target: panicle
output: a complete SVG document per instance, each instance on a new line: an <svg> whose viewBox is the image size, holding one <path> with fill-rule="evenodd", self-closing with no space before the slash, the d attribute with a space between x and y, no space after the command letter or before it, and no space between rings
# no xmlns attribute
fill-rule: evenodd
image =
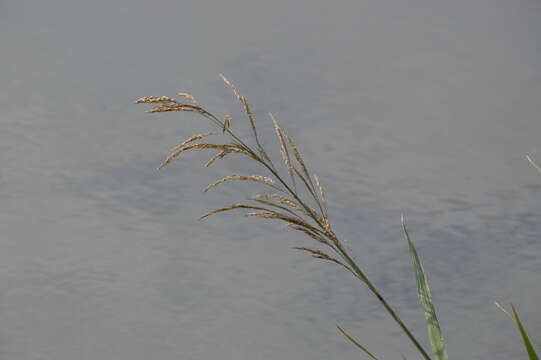
<svg viewBox="0 0 541 360"><path fill-rule="evenodd" d="M270 178L265 176L255 175L248 176L240 175L232 174L234 175L229 175L224 177L217 181L208 185L204 190L203 188L203 192L206 192L212 188L224 182L230 181L233 180L250 181L261 182L267 184L272 184L275 182Z"/></svg>
<svg viewBox="0 0 541 360"><path fill-rule="evenodd" d="M193 135L180 143L170 150L173 151L174 151L182 147L187 144L197 140L199 140L208 136L212 135L212 133L200 133L202 134L197 134Z"/></svg>
<svg viewBox="0 0 541 360"><path fill-rule="evenodd" d="M304 247L294 247L294 249L305 251L311 253L313 258L321 259L329 261L336 263L340 265L344 265L341 262L320 250L317 250Z"/></svg>
<svg viewBox="0 0 541 360"><path fill-rule="evenodd" d="M289 155L289 154L285 139L286 134L280 125L277 119L269 112L269 115L274 124L276 134L280 143L281 149L281 153L283 161L293 181L294 178L293 175L294 172Z"/></svg>
<svg viewBox="0 0 541 360"><path fill-rule="evenodd" d="M170 163L182 153L182 152L193 149L218 149L222 150L227 149L231 146L230 145L220 144L204 144L196 143L198 144L185 145L175 150L170 154L166 158L159 167L158 170L164 167Z"/></svg>
<svg viewBox="0 0 541 360"><path fill-rule="evenodd" d="M147 97L142 97L134 101L135 104L146 103L176 103L178 102L174 99L166 96L145 96Z"/></svg>
<svg viewBox="0 0 541 360"><path fill-rule="evenodd" d="M245 209L266 210L268 210L262 207L253 206L245 204L234 204L227 207L219 208L210 211L198 217L198 220L201 220L211 215L218 213L241 208Z"/></svg>

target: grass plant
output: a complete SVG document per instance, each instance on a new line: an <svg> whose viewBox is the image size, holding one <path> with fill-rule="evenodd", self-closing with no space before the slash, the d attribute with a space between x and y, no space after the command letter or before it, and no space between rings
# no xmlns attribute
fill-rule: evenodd
<svg viewBox="0 0 541 360"><path fill-rule="evenodd" d="M247 217L282 221L287 228L301 232L314 241L314 247L293 247L307 253L317 259L337 264L357 278L379 302L415 348L423 359L428 360L432 358L373 282L369 279L351 254L349 249L336 234L329 218L324 187L315 174L311 173L296 144L273 115L269 113L269 117L273 124L281 155L281 164L273 162L261 142L253 113L247 100L228 79L221 75L222 79L232 92L235 98L240 104L252 135L248 138L241 138L233 129L232 125L239 126L230 115L217 116L198 104L194 97L187 93L178 93L180 100L164 96L148 96L137 99L136 104L152 104L149 113L178 112L191 112L196 113L207 119L216 126L217 132L199 133L191 136L174 146L160 165L160 169L170 164L185 152L204 149L216 151L202 166L209 167L216 161L232 155L241 156L258 167L262 174L249 175L229 174L206 186L202 191L206 192L221 184L232 181L249 181L261 184L267 191L253 195L246 200L211 210L199 216L200 221L215 214L237 210L244 210ZM429 341L431 345L433 358L437 360L447 360L447 355L426 275L419 256L409 235L404 218L402 216L402 229L406 239L412 260L420 304L425 316ZM513 316L518 326L530 358L538 360L516 312L513 307ZM356 339L338 325L339 332L373 360L379 359ZM533 166L541 173L540 168L528 157ZM216 141L207 141L215 136Z"/></svg>

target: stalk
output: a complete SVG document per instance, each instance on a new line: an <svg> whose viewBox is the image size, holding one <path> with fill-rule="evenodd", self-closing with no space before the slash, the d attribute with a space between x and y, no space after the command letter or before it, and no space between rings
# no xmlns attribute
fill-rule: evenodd
<svg viewBox="0 0 541 360"><path fill-rule="evenodd" d="M421 354L424 360L431 360L429 355L394 310L384 298L380 292L359 267L330 228L327 216L319 198L315 193L314 187L309 174L302 163L303 168L308 178L309 183L303 181L321 211L321 216L304 201L300 197L295 188L294 175L291 171L291 166L287 161L292 178L293 188L279 175L277 170L260 143L253 116L246 101L224 77L223 79L230 86L243 105L255 138L258 151L254 150L227 127L216 116L202 108L198 108L198 112L219 127L233 139L237 146L241 147L251 159L256 161L269 171L283 188L277 186L276 189L290 195L311 219L318 225L305 225L327 239L323 243L331 248L344 262L338 261L319 251L302 248L316 254L316 258L330 260L343 266L368 287L370 291L380 302L391 317L398 325ZM257 208L241 204L208 213L205 217L213 213L236 208ZM281 140L282 145L287 149L287 141ZM280 129L286 139L288 139L287 134ZM302 174L296 173L298 177L303 180ZM181 109L171 111L185 111ZM316 229L318 226L321 230Z"/></svg>
<svg viewBox="0 0 541 360"><path fill-rule="evenodd" d="M388 313L404 332L409 339L421 354L425 360L431 360L429 355L402 320L381 294L375 286L367 277L343 247L339 244L331 247L338 253L341 258L344 259L349 266L348 270L349 270L358 278L363 282L383 306ZM267 169L284 187L289 194L303 207L310 216L318 225L322 230L326 230L324 225L313 212L298 195L282 178L273 167L268 164L262 159L247 145L243 142L228 129L227 132L253 155L255 159Z"/></svg>
<svg viewBox="0 0 541 360"><path fill-rule="evenodd" d="M431 360L430 357L415 337L402 320L384 298L379 291L358 266L343 247L339 245L334 248L347 263L355 276L359 278L368 288L383 306L392 318L400 327L421 354L425 360ZM282 180L280 176L264 163L263 163L288 191L311 216L314 221L324 230L325 230L324 224L319 221L316 216L312 214L312 210L306 205L304 203L290 187Z"/></svg>

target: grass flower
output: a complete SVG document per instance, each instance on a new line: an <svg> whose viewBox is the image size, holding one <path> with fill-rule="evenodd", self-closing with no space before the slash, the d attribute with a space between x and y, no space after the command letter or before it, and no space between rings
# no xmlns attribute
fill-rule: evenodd
<svg viewBox="0 0 541 360"><path fill-rule="evenodd" d="M201 215L198 219L202 220L212 215L237 210L244 210L246 217L281 221L286 228L303 233L315 242L317 248L301 246L293 248L307 253L314 258L337 264L349 271L369 289L415 347L423 359L430 360L430 356L377 288L366 276L349 252L349 247L334 233L328 214L325 190L318 177L311 173L295 143L273 115L269 113L279 145L284 170L289 174L287 178L282 177L278 167L274 164L260 140L254 116L247 100L225 76L220 75L242 107L253 137L253 144L237 135L233 130L231 124L231 116L218 117L197 104L194 97L187 93L178 93L179 97L188 103L164 96L149 96L136 99L135 104L153 104L148 113L177 112L194 112L208 119L220 130L219 135L226 141L201 143L195 142L210 137L213 133L199 133L191 136L174 146L169 154L160 165L159 169L168 166L184 152L196 150L211 150L216 151L203 166L207 167L230 154L238 154L259 167L267 175L227 175L203 188L204 193L220 184L235 180L255 182L274 189L272 193L257 194L248 198L246 203L238 203L211 210ZM420 304L425 316L429 340L436 360L447 360L447 354L428 283L427 277L402 217L402 229L407 241L412 260ZM530 359L539 360L514 307L512 307L513 315L521 334ZM378 358L342 328L338 326L339 332L372 359ZM541 169L528 155L527 160L541 174Z"/></svg>

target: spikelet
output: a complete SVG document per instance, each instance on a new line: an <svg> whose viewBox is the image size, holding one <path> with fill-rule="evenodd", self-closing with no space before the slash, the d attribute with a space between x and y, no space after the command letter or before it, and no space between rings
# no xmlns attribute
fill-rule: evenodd
<svg viewBox="0 0 541 360"><path fill-rule="evenodd" d="M228 150L222 150L208 160L208 161L202 166L206 168L208 167L217 160L222 158L226 156L226 155L231 152Z"/></svg>
<svg viewBox="0 0 541 360"><path fill-rule="evenodd" d="M329 222L325 219L325 227L326 229L324 233L326 237L330 239L334 245L338 246L342 246L341 242L340 242L335 233L331 230Z"/></svg>
<svg viewBox="0 0 541 360"><path fill-rule="evenodd" d="M206 192L212 188L224 182L234 180L250 181L261 182L267 184L273 184L274 182L272 179L264 176L256 175L248 176L238 175L234 174L236 175L228 175L217 181L208 185L204 190L203 188L203 192Z"/></svg>
<svg viewBox="0 0 541 360"><path fill-rule="evenodd" d="M281 152L284 163L285 164L292 179L292 181L294 181L293 172L294 172L289 155L289 154L285 140L284 132L276 118L270 113L269 114L269 115L274 124L275 128L275 131L280 143L281 147Z"/></svg>
<svg viewBox="0 0 541 360"><path fill-rule="evenodd" d="M308 181L302 173L295 167L293 167L293 171L294 171L298 178L300 178L303 183L307 189L313 196L316 200L317 201L318 201L317 196L316 196L312 186L308 182Z"/></svg>
<svg viewBox="0 0 541 360"><path fill-rule="evenodd" d="M310 185L306 179L295 166L293 169L296 174L301 180L307 189L314 198L318 204L321 210L323 215L326 216L323 209L320 205L319 200L316 194ZM319 222L321 222L321 217L315 209L311 208L310 207L310 211L307 212L307 215L318 219Z"/></svg>
<svg viewBox="0 0 541 360"><path fill-rule="evenodd" d="M241 99L241 95L240 94L237 90L235 86L222 74L219 74L222 79L225 83L232 91L237 99L239 100Z"/></svg>
<svg viewBox="0 0 541 360"><path fill-rule="evenodd" d="M197 102L194 97L190 94L188 93L184 93L182 92L177 94L179 96L187 99L193 103L194 104L198 103Z"/></svg>
<svg viewBox="0 0 541 360"><path fill-rule="evenodd" d="M225 115L224 117L222 133L224 133L228 128L229 130L230 123L232 119L233 118L229 115Z"/></svg>
<svg viewBox="0 0 541 360"><path fill-rule="evenodd" d="M198 220L201 220L211 215L218 213L240 208L247 209L264 210L264 211L268 209L266 209L261 207L253 206L245 204L234 204L232 205L227 207L214 209L198 217Z"/></svg>
<svg viewBox="0 0 541 360"><path fill-rule="evenodd" d="M187 111L183 104L173 103L168 103L166 104L158 104L154 106L154 107L147 111L149 113L168 112L177 111Z"/></svg>
<svg viewBox="0 0 541 360"><path fill-rule="evenodd" d="M190 104L168 103L166 104L158 104L146 112L150 113L171 112L181 111L188 112L196 112L202 115L217 121L216 117L201 107L196 105Z"/></svg>
<svg viewBox="0 0 541 360"><path fill-rule="evenodd" d="M301 231L310 237L321 243L328 245L328 243L325 239L325 238L318 234L303 227L296 225L291 224L287 224L286 226L295 230Z"/></svg>
<svg viewBox="0 0 541 360"><path fill-rule="evenodd" d="M237 153L245 155L251 157L249 158L253 158L253 155L245 150L241 148L236 148L232 147L227 149L222 150L210 158L210 159L202 166L206 168L213 164L215 161L221 159L227 155L233 153Z"/></svg>
<svg viewBox="0 0 541 360"><path fill-rule="evenodd" d="M261 143L260 143L252 111L251 110L246 98L244 96L240 96L239 99L242 105L250 126L254 135L254 136L258 150L263 159L272 165L272 161L264 149Z"/></svg>
<svg viewBox="0 0 541 360"><path fill-rule="evenodd" d="M212 135L212 133L204 133L200 134L197 134L193 135L177 145L169 151L175 151L187 144L197 140L199 140L208 136Z"/></svg>
<svg viewBox="0 0 541 360"><path fill-rule="evenodd" d="M317 176L314 173L314 178L316 182L316 184L318 188L321 199L324 202L322 203L326 203L326 201L325 193L324 189Z"/></svg>
<svg viewBox="0 0 541 360"><path fill-rule="evenodd" d="M299 211L308 216L312 216L312 215L294 201L284 196L277 194L267 194L263 195L259 194L252 197L255 198L259 198L257 199L263 198L267 199L271 198L278 202L291 208L297 211ZM315 213L315 210L311 209L314 213Z"/></svg>
<svg viewBox="0 0 541 360"><path fill-rule="evenodd" d="M305 164L299 151L292 139L286 134L284 134L286 139L288 142L289 146L292 150L295 158L301 167L302 170L304 174L310 183L312 190L315 190L311 181L310 175Z"/></svg>
<svg viewBox="0 0 541 360"><path fill-rule="evenodd" d="M312 254L312 257L329 261L336 263L340 265L344 265L341 262L325 253L319 250L312 249L304 247L294 247L294 249L295 249L308 252Z"/></svg>
<svg viewBox="0 0 541 360"><path fill-rule="evenodd" d="M176 103L178 102L174 99L166 96L145 96L147 97L142 97L134 101L135 104L146 103Z"/></svg>
<svg viewBox="0 0 541 360"><path fill-rule="evenodd" d="M227 86L231 89L238 101L240 101L243 107L244 111L246 115L251 128L252 129L258 150L263 159L272 165L272 161L264 149L259 140L253 114L248 103L247 99L239 93L235 86L221 73L220 76ZM224 132L226 127L224 121Z"/></svg>
<svg viewBox="0 0 541 360"><path fill-rule="evenodd" d="M315 209L309 208L310 211L308 211L303 207L299 206L296 202L284 196L277 194L266 194L262 195L258 194L252 198L264 198L268 199L271 198L278 202L304 214L309 217L315 217L318 222L322 224L328 223L325 219L320 216Z"/></svg>
<svg viewBox="0 0 541 360"><path fill-rule="evenodd" d="M268 219L278 219L284 221L289 224L292 224L307 228L309 230L315 233L321 233L321 231L309 224L305 221L301 219L274 212L269 211L265 212L252 212L245 214L245 216L252 217L256 217Z"/></svg>
<svg viewBox="0 0 541 360"><path fill-rule="evenodd" d="M284 206L279 205L270 201L259 199L255 197L250 198L248 199L265 205L279 209L284 211L300 219L302 219L299 215L290 209Z"/></svg>
<svg viewBox="0 0 541 360"><path fill-rule="evenodd" d="M328 215L327 212L327 204L326 200L325 191L321 183L316 175L314 173L314 178L319 191L319 196L320 196L323 207L322 211L324 211L324 216L326 219Z"/></svg>
<svg viewBox="0 0 541 360"><path fill-rule="evenodd" d="M219 150L229 149L232 145L216 144L201 144L197 144L185 145L177 149L167 156L165 160L161 164L158 169L160 169L169 164L173 160L181 154L182 152L193 149L221 149Z"/></svg>
<svg viewBox="0 0 541 360"><path fill-rule="evenodd" d="M303 211L303 209L292 200L284 196L277 194L271 194L270 196L274 199L281 203L289 206L297 210Z"/></svg>

